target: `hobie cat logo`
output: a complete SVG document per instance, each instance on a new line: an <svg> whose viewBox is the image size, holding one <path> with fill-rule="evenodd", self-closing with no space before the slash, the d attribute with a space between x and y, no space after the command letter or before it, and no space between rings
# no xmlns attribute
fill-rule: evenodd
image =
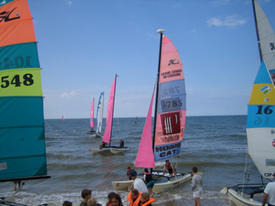
<svg viewBox="0 0 275 206"><path fill-rule="evenodd" d="M6 11L0 12L0 23L3 22L7 22L21 18L20 17L20 16L19 14L13 15L12 15L14 12L16 8L15 8L10 11Z"/></svg>
<svg viewBox="0 0 275 206"><path fill-rule="evenodd" d="M275 147L275 139L273 139L272 144L273 147Z"/></svg>
<svg viewBox="0 0 275 206"><path fill-rule="evenodd" d="M173 65L179 64L179 61L176 59L170 59L168 65L168 66Z"/></svg>
<svg viewBox="0 0 275 206"><path fill-rule="evenodd" d="M265 86L259 90L264 94L266 94L270 92L271 90L272 89L268 86Z"/></svg>

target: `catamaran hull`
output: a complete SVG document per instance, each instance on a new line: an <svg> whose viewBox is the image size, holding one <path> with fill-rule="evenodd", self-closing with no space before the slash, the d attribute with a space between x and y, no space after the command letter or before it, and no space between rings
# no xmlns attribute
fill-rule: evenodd
<svg viewBox="0 0 275 206"><path fill-rule="evenodd" d="M90 131L88 131L87 134L94 135L97 133L93 130Z"/></svg>
<svg viewBox="0 0 275 206"><path fill-rule="evenodd" d="M111 148L101 148L103 149L97 148L92 148L91 151L93 154L100 154L104 155L107 154L111 154L110 149Z"/></svg>
<svg viewBox="0 0 275 206"><path fill-rule="evenodd" d="M104 135L100 133L96 133L95 136L95 137L100 138L104 137L102 136Z"/></svg>
<svg viewBox="0 0 275 206"><path fill-rule="evenodd" d="M174 188L191 180L191 174L187 174L185 175L179 176L172 180L168 180L167 182L155 183L153 188L153 192L155 193L159 193L165 191L169 189ZM112 184L114 189L124 191L128 191L128 189L131 185L134 182L131 180L127 180L123 181L112 181Z"/></svg>
<svg viewBox="0 0 275 206"><path fill-rule="evenodd" d="M124 181L112 181L113 188L116 190L125 191L129 191L129 187L133 184L133 180L126 180Z"/></svg>
<svg viewBox="0 0 275 206"><path fill-rule="evenodd" d="M179 177L176 177L176 178L172 180L168 180L167 182L160 183L156 183L153 188L153 192L158 193L174 188L191 180L191 174L187 174Z"/></svg>
<svg viewBox="0 0 275 206"><path fill-rule="evenodd" d="M238 206L262 206L262 203L254 200L255 199L245 197L239 192L231 188L224 188L222 191L222 193L226 194L233 203ZM267 206L267 204L265 205Z"/></svg>
<svg viewBox="0 0 275 206"><path fill-rule="evenodd" d="M121 154L129 150L129 148L127 147L123 147L125 148L111 148L110 151L112 154Z"/></svg>
<svg viewBox="0 0 275 206"><path fill-rule="evenodd" d="M129 150L129 148L127 147L119 148L121 147L109 147L105 148L101 148L103 149L97 148L92 148L91 150L93 154L103 154L101 155L110 154L121 154Z"/></svg>

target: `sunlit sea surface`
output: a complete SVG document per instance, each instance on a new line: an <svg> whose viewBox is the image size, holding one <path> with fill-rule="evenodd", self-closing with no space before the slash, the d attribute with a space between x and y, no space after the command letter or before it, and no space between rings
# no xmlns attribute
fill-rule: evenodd
<svg viewBox="0 0 275 206"><path fill-rule="evenodd" d="M29 205L38 205L44 203L56 205L62 205L64 200L72 201L74 206L79 205L81 200L80 195L81 190L85 188L92 188L92 194L102 205L106 204L108 192L114 191L111 182L113 180L122 180L126 178L125 175L127 166L135 160L136 155L145 120L145 118L116 118L114 121L112 143L114 145L118 145L121 138L125 140L125 145L131 149L123 155L115 155L109 156L93 155L89 148L96 147L101 143L101 138L96 138L88 134L89 126L89 119L45 120L48 172L51 177L50 179L25 181L25 184L22 190L18 192L13 192L13 182L0 183L0 197L7 197L12 200L21 203ZM246 120L246 116L205 116L203 117L187 117L184 137L181 154L172 160L177 164L177 171L186 172L190 172L193 165L197 166L203 174L204 193L201 199L202 205L209 206L230 205L230 202L220 191L223 187L244 182L244 171L247 158ZM157 200L156 204L167 205L187 206L193 204L190 182L188 183L169 191L154 196ZM252 162L248 168L250 174L249 178L251 182L260 182L260 176ZM126 192L119 192L126 206Z"/></svg>

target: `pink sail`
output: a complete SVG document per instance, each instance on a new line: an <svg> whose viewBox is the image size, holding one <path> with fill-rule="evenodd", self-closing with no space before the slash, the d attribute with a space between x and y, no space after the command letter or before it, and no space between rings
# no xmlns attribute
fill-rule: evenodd
<svg viewBox="0 0 275 206"><path fill-rule="evenodd" d="M94 126L94 98L93 98L90 111L90 130L93 130Z"/></svg>
<svg viewBox="0 0 275 206"><path fill-rule="evenodd" d="M62 115L62 120L64 120L64 115Z"/></svg>
<svg viewBox="0 0 275 206"><path fill-rule="evenodd" d="M112 131L113 113L114 107L115 93L116 85L116 81L117 75L115 75L115 76L110 93L108 107L107 113L106 126L103 139L103 142L108 143L110 143Z"/></svg>
<svg viewBox="0 0 275 206"><path fill-rule="evenodd" d="M155 168L155 164L153 151L152 144L152 137L151 133L152 133L151 129L152 121L152 108L154 97L155 88L154 88L151 100L150 106L148 111L147 116L140 143L139 148L136 159L135 166L138 167L151 168Z"/></svg>

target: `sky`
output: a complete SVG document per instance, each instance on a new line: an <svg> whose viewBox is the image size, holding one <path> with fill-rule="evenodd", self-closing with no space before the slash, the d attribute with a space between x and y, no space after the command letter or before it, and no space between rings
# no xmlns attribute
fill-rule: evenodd
<svg viewBox="0 0 275 206"><path fill-rule="evenodd" d="M174 44L178 50L183 64L187 97L187 116L216 115L245 115L253 83L260 64L252 6L250 0L99 0L28 0L32 14L38 46L40 65L42 69L42 84L44 100L44 114L46 119L59 118L63 115L67 118L89 118L92 97L97 102L101 91L105 91L105 102L104 111L105 117L112 82L116 73L118 74L114 117L146 117L158 69L159 35L156 30L160 28L165 29L165 34ZM275 0L259 0L260 5L268 17L273 28L275 28Z"/></svg>

